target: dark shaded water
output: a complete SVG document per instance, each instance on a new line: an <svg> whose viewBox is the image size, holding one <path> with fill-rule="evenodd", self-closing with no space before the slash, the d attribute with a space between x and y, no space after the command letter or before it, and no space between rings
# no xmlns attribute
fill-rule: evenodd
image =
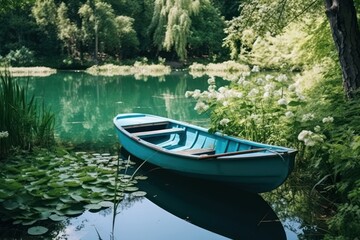
<svg viewBox="0 0 360 240"><path fill-rule="evenodd" d="M134 198L125 198L117 209L114 228L112 232L113 208L108 208L96 213L86 211L81 216L72 218L60 223L54 224L52 238L59 239L109 239L113 233L114 239L280 239L297 239L296 234L283 226L284 223L289 224L285 219L280 222L268 203L259 195L246 193L237 189L186 179L163 171L144 168L145 174L150 177L139 185L140 189L147 192L146 197ZM111 119L119 113L134 112L150 113L192 123L206 127L208 123L208 117L198 115L193 109L195 104L194 100L185 98L184 95L187 90L207 89L208 85L206 77L194 79L185 72L177 72L159 79L151 77L145 80L136 80L133 76L119 77L105 77L93 76L80 72L62 72L49 77L28 78L30 90L38 100L43 100L56 114L56 134L59 139L82 149L106 152L116 149L117 140ZM217 78L217 86L224 86L228 82ZM23 236L14 234L20 238L26 238L26 232ZM26 77L19 80L26 82ZM290 223L296 228L297 223Z"/></svg>

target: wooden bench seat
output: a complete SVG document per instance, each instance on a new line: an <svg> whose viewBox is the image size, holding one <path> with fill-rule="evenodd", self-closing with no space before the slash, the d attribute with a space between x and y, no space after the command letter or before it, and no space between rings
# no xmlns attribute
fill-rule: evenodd
<svg viewBox="0 0 360 240"><path fill-rule="evenodd" d="M165 127L170 123L167 121L162 121L158 122L155 122L145 123L130 125L124 126L124 130L125 129L129 131L131 131L133 129L138 129L152 127L157 127L157 126L161 127Z"/></svg>
<svg viewBox="0 0 360 240"><path fill-rule="evenodd" d="M184 129L180 128L170 128L168 129L164 129L148 131L138 132L133 133L134 136L141 137L152 137L166 135L173 134L177 134L184 133L185 131Z"/></svg>
<svg viewBox="0 0 360 240"><path fill-rule="evenodd" d="M190 149L175 151L173 151L180 154L189 155L197 155L210 154L214 154L215 152L215 150L213 149L205 148L201 148L199 149Z"/></svg>

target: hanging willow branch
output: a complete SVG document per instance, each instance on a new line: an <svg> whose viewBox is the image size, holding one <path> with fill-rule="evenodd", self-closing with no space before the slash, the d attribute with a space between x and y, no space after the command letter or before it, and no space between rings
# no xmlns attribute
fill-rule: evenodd
<svg viewBox="0 0 360 240"><path fill-rule="evenodd" d="M207 2L207 0L156 0L155 3L154 12L151 24L149 29L153 36L154 42L158 47L159 51L163 49L170 52L173 47L174 49L181 60L186 59L187 55L186 47L187 45L187 36L189 35L191 23L191 15L197 14L199 11L201 2Z"/></svg>

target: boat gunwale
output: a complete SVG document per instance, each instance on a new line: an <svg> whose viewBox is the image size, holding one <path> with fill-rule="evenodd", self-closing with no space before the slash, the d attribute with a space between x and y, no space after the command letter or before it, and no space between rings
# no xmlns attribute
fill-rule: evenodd
<svg viewBox="0 0 360 240"><path fill-rule="evenodd" d="M144 124L135 124L124 126L118 126L116 123L119 115L122 115L122 119L125 114L118 114L114 119L114 124L117 129L131 139L137 143L144 145L152 149L157 152L165 154L194 160L209 161L217 160L218 159L222 161L227 160L234 160L256 158L272 158L276 156L283 159L284 156L289 156L297 154L297 150L285 147L260 143L248 140L225 135L218 132L212 133L217 136L225 139L250 145L261 148L266 148L266 155L248 154L235 153L228 156L224 156L223 153L208 155L194 155L177 153L176 151L170 151L164 148L160 147L132 134L125 129L129 126L144 126ZM177 124L183 127L187 127L209 134L208 129L187 123L163 117L156 116L148 114L143 114L138 117L145 116L155 117L163 122L167 121L173 124ZM128 115L132 118L135 116Z"/></svg>

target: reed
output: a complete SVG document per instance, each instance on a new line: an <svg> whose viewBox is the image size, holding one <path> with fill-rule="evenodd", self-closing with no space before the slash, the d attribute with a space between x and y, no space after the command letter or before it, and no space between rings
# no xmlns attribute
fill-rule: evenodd
<svg viewBox="0 0 360 240"><path fill-rule="evenodd" d="M8 133L1 138L0 139L0 159L7 155L11 148L16 148L28 150L35 146L46 147L54 143L54 125L55 119L54 115L45 109L43 104L41 109L36 102L34 96L28 97L27 88L27 84L24 88L14 81L9 71L8 70L0 71L0 132Z"/></svg>

